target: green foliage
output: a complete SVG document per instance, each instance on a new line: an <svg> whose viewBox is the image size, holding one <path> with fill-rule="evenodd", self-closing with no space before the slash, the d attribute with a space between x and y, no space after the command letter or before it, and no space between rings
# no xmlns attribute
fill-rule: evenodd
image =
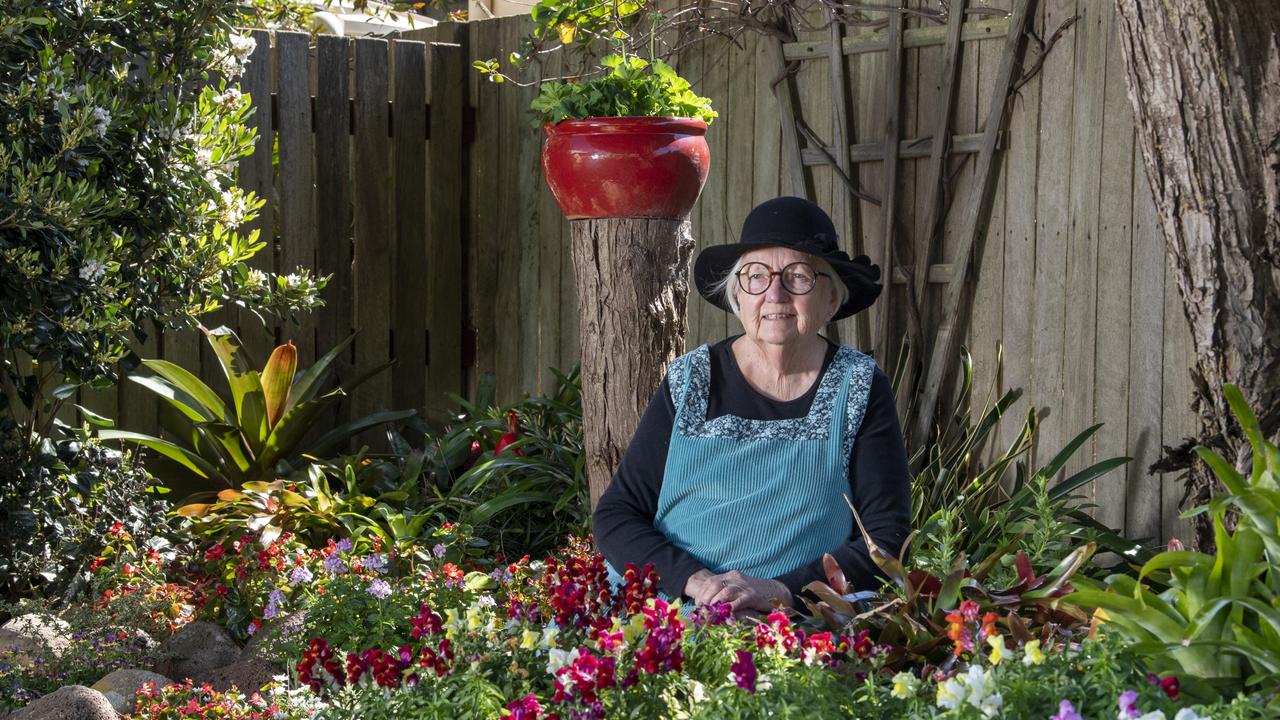
<svg viewBox="0 0 1280 720"><path fill-rule="evenodd" d="M562 79L538 78L539 94L531 103L535 126L591 117L668 117L697 118L709 124L719 115L712 109L710 99L696 94L688 83L656 54L657 25L663 16L645 0L601 3L594 0L541 0L530 9L534 27L508 59L517 70L527 67L530 60L552 49L572 50L579 67ZM502 72L496 58L475 61L472 66L494 83L512 79ZM648 19L648 33L640 38L632 34ZM648 61L639 57L646 41ZM547 43L559 41L557 48L547 48Z"/></svg>
<svg viewBox="0 0 1280 720"><path fill-rule="evenodd" d="M172 487L199 488L220 487L235 490L250 482L264 483L293 473L303 455L317 456L331 451L365 430L411 417L415 411L386 411L368 415L311 438L309 434L350 390L387 366L376 368L344 386L325 391L333 375L332 363L351 341L349 337L306 370L296 373L296 352L291 343L277 348L260 373L233 331L226 327L203 331L228 380L232 405L228 407L220 396L190 372L166 360L145 360L143 365L155 374L129 378L162 398L160 424L172 439L164 439L129 431L105 429L98 434L104 439L138 442L177 465L161 478ZM188 506L185 514L198 515L210 509L206 506Z"/></svg>
<svg viewBox="0 0 1280 720"><path fill-rule="evenodd" d="M1088 543L1140 564L1154 552L1092 519L1074 492L1129 462L1127 456L1100 461L1054 484L1066 462L1103 427L1098 424L1079 433L1045 464L1030 473L1026 462L1039 428L1036 408L1029 409L1017 435L1006 449L998 452L987 465L980 463L995 429L1021 395L1021 389L1007 391L981 408L974 397L972 359L967 350L961 350L962 380L955 409L935 441L917 450L911 458L911 467L918 467L912 486L915 566L943 575L962 554L975 564L999 551L1003 558L995 573L1006 582L1015 576L1009 544L1021 549L1037 567L1056 563L1069 552ZM900 387L901 368L894 384ZM1104 572L1088 566L1087 572ZM1002 484L1012 475L1012 484Z"/></svg>
<svg viewBox="0 0 1280 720"><path fill-rule="evenodd" d="M1196 448L1201 459L1209 465L1226 490L1189 514L1210 513L1217 551L1213 555L1181 549L1180 543L1146 561L1137 577L1116 574L1106 578L1106 586L1082 590L1069 597L1072 602L1097 606L1108 612L1111 627L1137 644L1138 652L1147 652L1155 669L1179 671L1200 678L1230 694L1249 687L1263 690L1274 709L1280 702L1280 535L1276 532L1280 516L1280 450L1264 436L1256 418L1236 386L1225 385L1224 393L1252 448L1252 469L1248 477L1208 448ZM1233 531L1227 524L1229 510L1239 518ZM1154 593L1151 584L1168 589Z"/></svg>
<svg viewBox="0 0 1280 720"><path fill-rule="evenodd" d="M609 54L602 61L602 66L608 70L606 74L580 82L551 81L542 83L540 95L532 101L531 107L538 117L537 123L558 123L564 120L597 117L647 116L652 117L693 117L709 123L718 115L711 107L710 99L694 94L689 83L664 62L655 59L650 63L636 56L624 57Z"/></svg>
<svg viewBox="0 0 1280 720"><path fill-rule="evenodd" d="M420 495L416 505L425 513L470 527L476 536L493 543L492 550L513 558L526 554L539 558L562 544L567 536L587 534L590 524L590 504L582 430L581 384L577 368L567 374L557 373L557 388L547 397L530 396L507 408L482 407L460 400L463 410L447 432L430 442L423 457Z"/></svg>
<svg viewBox="0 0 1280 720"><path fill-rule="evenodd" d="M122 529L142 537L150 537L164 521L166 504L147 492L154 481L135 458L88 440L39 441L31 454L23 451L25 436L11 421L0 415L0 589L8 600L35 594L51 597L74 596L84 589L88 565L103 547L103 540L117 522Z"/></svg>
<svg viewBox="0 0 1280 720"><path fill-rule="evenodd" d="M264 244L255 234L241 235L237 229L254 215L261 202L233 185L235 162L251 152L255 134L244 124L250 105L234 83L253 47L252 39L234 34L241 4L232 0L159 0L59 2L12 0L0 8L0 289L1 413L26 416L30 436L48 437L56 411L69 394L62 384L104 384L114 380L114 366L150 320L181 326L199 314L234 302L289 312L314 306L322 283L304 271L279 279L249 272L245 264Z"/></svg>
<svg viewBox="0 0 1280 720"><path fill-rule="evenodd" d="M316 716L316 720L344 720L348 718L361 718L365 720L399 720L403 718L493 718L501 716L506 702L499 688L480 674L466 673L447 677L429 683L430 693L401 692L388 694L386 690L378 687L360 686L344 688L332 696L330 705Z"/></svg>

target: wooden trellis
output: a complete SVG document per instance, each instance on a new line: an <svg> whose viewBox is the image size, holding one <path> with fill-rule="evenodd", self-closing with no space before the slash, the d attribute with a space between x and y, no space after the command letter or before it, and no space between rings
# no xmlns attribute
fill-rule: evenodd
<svg viewBox="0 0 1280 720"><path fill-rule="evenodd" d="M835 194L830 210L835 218L851 218L855 198L880 207L881 222L875 247L862 249L881 267L886 282L906 283L908 332L924 350L923 387L914 435L922 441L929 430L947 372L954 366L968 313L962 298L974 249L986 232L999 171L996 161L1000 131L1005 120L1006 101L1018 79L1019 58L1028 17L1034 12L1035 0L1020 0L1009 17L965 22L966 0L952 0L945 26L907 29L905 0L896 0L896 5L874 9L886 13L887 27L873 33L845 37L836 11L828 7L829 34L826 41L785 42L777 35L770 36L775 78L771 88L778 103L782 129L783 191L806 196L805 168L830 164L848 192ZM1003 55L981 133L953 135L953 116L963 43L1005 37ZM844 56L885 52L884 99L886 114L881 141L850 145ZM937 87L939 112L927 121L930 135L902 139L900 124L904 49L943 44L944 63ZM798 63L825 59L829 62L833 110L831 143L823 142L803 121L784 82ZM932 262L949 206L947 188L951 156L976 155L974 187L960 227L962 234L955 256L946 261ZM897 237L898 177L901 160L927 158L925 226L906 248ZM890 349L890 293L883 294L869 317L859 316L854 342L873 351L883 364ZM856 185L855 164L882 162L883 192L878 199ZM926 287L932 283L946 286L936 319L926 304ZM908 372L904 379L910 385L899 396L904 405L912 396L916 374ZM905 260L898 255L904 249L911 251Z"/></svg>

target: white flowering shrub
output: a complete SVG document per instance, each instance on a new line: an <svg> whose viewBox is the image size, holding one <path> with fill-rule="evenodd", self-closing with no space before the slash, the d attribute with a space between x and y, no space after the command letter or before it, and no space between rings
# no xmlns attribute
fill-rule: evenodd
<svg viewBox="0 0 1280 720"><path fill-rule="evenodd" d="M255 133L244 126L250 103L235 83L255 45L252 39L234 32L242 6L230 0L10 0L0 5L0 340L7 402L0 402L0 414L16 412L15 401L45 415L77 383L109 383L133 336L142 336L143 322L153 319L172 326L188 324L198 315L229 304L288 313L314 306L323 283L304 271L280 277L251 274L245 264L264 244L256 233L243 234L239 226L254 217L262 201L234 186L235 163L251 152Z"/></svg>

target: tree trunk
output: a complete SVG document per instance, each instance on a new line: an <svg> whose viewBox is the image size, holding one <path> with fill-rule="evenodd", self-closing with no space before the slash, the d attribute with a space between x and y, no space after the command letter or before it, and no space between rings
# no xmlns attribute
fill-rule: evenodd
<svg viewBox="0 0 1280 720"><path fill-rule="evenodd" d="M664 375L666 364L683 352L686 329L689 263L694 244L689 221L634 218L571 220L572 254L578 293L585 446L592 509L609 482L638 425L639 419Z"/></svg>
<svg viewBox="0 0 1280 720"><path fill-rule="evenodd" d="M1265 433L1274 440L1280 421L1280 333L1280 139L1280 4L1275 0L1117 0L1118 33L1137 126L1137 137L1198 357L1192 373L1196 389L1191 405L1200 417L1199 437L1190 440L1159 468L1190 467L1183 508L1205 503L1217 484L1203 463L1192 462L1191 445L1205 445L1244 469L1249 452L1221 393L1223 383L1237 384L1262 420ZM1213 544L1206 517L1197 517L1197 545L1206 550Z"/></svg>

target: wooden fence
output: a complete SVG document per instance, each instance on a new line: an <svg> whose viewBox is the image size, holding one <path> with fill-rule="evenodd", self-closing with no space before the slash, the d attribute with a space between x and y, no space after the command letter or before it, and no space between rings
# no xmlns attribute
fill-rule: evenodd
<svg viewBox="0 0 1280 720"><path fill-rule="evenodd" d="M1036 457L1043 463L1079 432L1098 422L1105 425L1066 468L1071 473L1096 460L1128 455L1135 461L1086 489L1098 518L1134 537L1188 537L1186 522L1178 518L1179 476L1146 473L1161 448L1193 433L1190 336L1167 262L1148 186L1134 144L1134 127L1109 0L1041 0L1031 21L1039 39L1065 28L1037 74L1016 90L1001 143L1001 170L988 234L970 273L974 312L963 343L971 350L981 398L993 387L1024 389L1023 398L1003 422L993 447L1008 446L1030 406L1045 411ZM529 128L525 111L532 92L471 77L478 136L471 152L473 258L497 279L486 292L472 295L477 371L496 373L500 400L549 386L547 367L568 367L577 357L572 273L567 254L567 230L538 175L539 134ZM750 207L784 190L779 110L769 87L776 76L765 39L747 33L736 43L711 39L676 57L675 65L721 113L708 132L713 168L691 220L699 248L735 239ZM942 26L910 16L905 25L901 95L898 242L909 243L928 222L925 170L943 60ZM882 198L884 169L875 156L883 148L887 118L884 54L846 51L844 70L851 151L860 187ZM1003 48L1000 18L978 15L966 23L953 120L956 150L974 152ZM834 138L830 66L826 63L801 63L791 83L802 118L822 139ZM959 218L972 190L973 162L954 158L955 193L929 276L934 283L946 282L962 231ZM470 23L470 57L505 58L528 25L521 17ZM847 248L881 262L882 217L875 205L849 201ZM740 331L736 321L695 297L690 300L688 347ZM844 185L811 147L806 150L806 193L828 209L843 201ZM903 330L904 278L899 277L882 301L898 338ZM888 43L884 30L852 29L844 39L845 48L878 48ZM829 41L829 29L819 27L802 35L790 55ZM854 322L839 328L845 341L855 337ZM1014 0L995 0L983 7L1010 9ZM941 285L933 286L933 303L941 302ZM1034 45L1028 52L1028 66L1038 59Z"/></svg>
<svg viewBox="0 0 1280 720"><path fill-rule="evenodd" d="M395 358L396 367L357 392L344 414L405 407L442 407L447 392L467 393L481 374L493 374L500 403L552 389L552 368L571 368L579 358L576 301L567 226L539 175L540 132L528 122L533 89L487 82L469 67L474 59L505 58L530 26L520 17L432 27L395 42L321 37L313 48L302 34L262 34L242 86L255 98L259 151L241 166L240 182L269 200L255 227L275 239L261 265L286 271L299 264L334 275L321 313L267 332L245 313L223 311L205 323L235 325L261 359L275 341L294 338L306 360L360 329L344 371ZM1042 0L1033 19L1037 36L1044 39L1072 18L1038 73L1017 90L1001 145L1002 169L989 231L971 274L975 313L966 334L979 389L1023 387L1024 398L1002 424L995 445L1008 445L1029 406L1047 409L1036 454L1044 462L1076 433L1097 422L1106 426L1067 468L1123 454L1135 462L1088 488L1100 519L1134 537L1188 536L1176 509L1182 488L1176 477L1145 473L1162 444L1175 444L1195 428L1189 405L1192 348L1135 142L1110 0ZM712 171L691 221L699 247L734 240L750 207L783 191L780 115L770 87L776 76L765 39L747 33L734 43L716 39L689 47L673 63L721 113L709 131ZM924 166L943 58L937 25L910 15L905 26L898 136L898 242L909 243L928 222ZM887 112L884 53L852 52L844 56L849 151L860 187L882 197ZM980 131L1001 50L997 19L978 16L967 26L953 123L960 150ZM805 168L806 194L826 208L845 206L846 248L882 261L883 222L876 205L846 200L844 186L829 166L816 161ZM834 138L830 63L801 63L791 82L800 115L821 139ZM166 356L216 382L216 362L190 333L158 336L140 349L145 356ZM126 382L116 393L85 399L135 430L154 424L155 405ZM694 296L689 308L689 347L739 331L737 322ZM946 219L930 278L946 281L961 229L955 210ZM894 283L881 302L896 336L901 333L904 284ZM962 208L972 188L972 162L952 160L957 183L952 208ZM884 29L851 29L845 47L872 47L887 42ZM816 29L799 39L816 47L830 39L829 29ZM855 337L854 323L839 328L846 342ZM990 0L985 7L1008 8L1014 0ZM558 73L554 57L544 71Z"/></svg>

